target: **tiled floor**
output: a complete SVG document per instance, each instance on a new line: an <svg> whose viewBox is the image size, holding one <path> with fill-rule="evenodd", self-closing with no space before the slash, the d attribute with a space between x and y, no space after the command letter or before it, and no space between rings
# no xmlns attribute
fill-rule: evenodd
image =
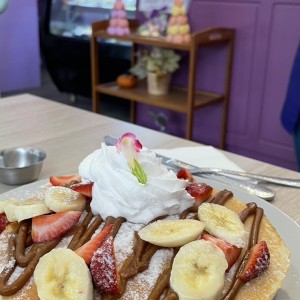
<svg viewBox="0 0 300 300"><path fill-rule="evenodd" d="M92 104L91 103L91 99L84 97L80 96L76 96L73 102L72 95L65 93L61 93L57 88L53 82L49 74L46 69L42 67L41 74L41 85L39 88L7 93L3 93L1 97L5 97L22 93L28 93L32 94L59 102L77 107L82 109L91 111ZM130 106L128 101L124 101L114 98L104 99L106 98L102 97L101 108L101 113L105 115L129 122L130 116L129 110Z"/></svg>

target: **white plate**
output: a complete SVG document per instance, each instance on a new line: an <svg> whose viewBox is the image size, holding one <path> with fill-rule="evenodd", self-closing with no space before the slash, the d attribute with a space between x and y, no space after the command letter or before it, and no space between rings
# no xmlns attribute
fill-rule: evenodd
<svg viewBox="0 0 300 300"><path fill-rule="evenodd" d="M258 206L262 207L264 210L266 215L284 240L291 253L291 265L281 288L274 299L279 300L295 300L299 299L300 295L300 226L289 217L271 204L259 198L246 193L236 188L211 180L202 178L198 180L205 182L218 190L226 189L232 191L236 198L246 203L251 202L256 202ZM0 201L12 197L19 199L25 199L37 193L37 191L42 192L44 186L49 180L42 180L16 188L0 195Z"/></svg>

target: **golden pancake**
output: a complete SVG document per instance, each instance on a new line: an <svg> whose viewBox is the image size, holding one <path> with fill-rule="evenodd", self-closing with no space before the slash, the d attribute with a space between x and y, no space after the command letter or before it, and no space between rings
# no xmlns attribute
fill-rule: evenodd
<svg viewBox="0 0 300 300"><path fill-rule="evenodd" d="M254 300L258 299L263 300L272 299L281 286L284 279L290 263L290 251L285 245L283 240L267 218L263 215L259 230L258 241L265 240L270 251L271 260L268 270L260 276L243 285L233 299L240 300ZM127 281L125 291L120 298L112 296L102 295L102 299L114 299L143 300L148 298L153 289L157 289L156 282L161 273L171 267L174 249L170 248L162 248L154 246L153 256L150 261L149 267L143 272L139 272ZM144 225L125 222L124 221L115 237L114 242L117 265L118 270L124 269L124 261L135 255L134 248L134 232L141 229ZM5 265L9 264L7 251L8 241L16 227L16 223L11 223L0 236L0 269L2 270ZM3 297L3 299L39 299L32 275L26 285L13 295ZM248 206L232 196L226 203L225 206L237 213L239 213ZM238 263L237 262L227 274L224 292L228 289L233 278ZM18 266L7 283L10 284L23 272L24 268ZM56 247L67 247L71 237L65 237ZM248 232L250 230L253 219L253 214L246 219L245 224ZM95 290L94 299L101 299L99 294ZM213 191L214 196L219 192Z"/></svg>

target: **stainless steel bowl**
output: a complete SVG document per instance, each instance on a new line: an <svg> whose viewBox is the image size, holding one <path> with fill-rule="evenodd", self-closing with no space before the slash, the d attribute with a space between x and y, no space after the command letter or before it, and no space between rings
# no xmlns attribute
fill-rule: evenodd
<svg viewBox="0 0 300 300"><path fill-rule="evenodd" d="M18 185L28 183L33 181L37 179L40 174L43 163L46 157L46 153L39 149L28 147L18 147L5 149L0 150L0 182L11 185Z"/></svg>

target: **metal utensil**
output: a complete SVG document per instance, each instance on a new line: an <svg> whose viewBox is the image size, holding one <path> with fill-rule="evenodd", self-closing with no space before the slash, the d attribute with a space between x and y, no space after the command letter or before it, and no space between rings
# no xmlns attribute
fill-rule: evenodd
<svg viewBox="0 0 300 300"><path fill-rule="evenodd" d="M228 178L222 175L215 176L214 175L214 179L234 186L239 188L251 194L259 197L268 201L273 200L274 196L275 196L275 192L270 189L253 183L249 181L241 180L232 178ZM157 158L161 158L162 163L168 167L176 172L181 168L185 168L193 171L197 167L180 162L180 161L156 154ZM106 145L114 145L117 140L114 136L105 136L104 139ZM185 164L185 166L180 165L180 163ZM205 175L201 173L200 176Z"/></svg>
<svg viewBox="0 0 300 300"><path fill-rule="evenodd" d="M192 174L211 179L231 185L243 190L252 195L254 195L263 199L269 201L273 200L275 196L275 192L272 190L266 187L259 185L248 180L242 180L223 175L224 174L219 174L201 173L191 172L192 171L197 168L197 167L189 165L184 167L182 166L174 165L174 159L169 159L163 156L163 160L162 160L164 164L171 167L171 168L176 169L175 166L177 166L177 170L181 168L183 168L188 169ZM161 157L161 156L157 154L156 153L157 157Z"/></svg>
<svg viewBox="0 0 300 300"><path fill-rule="evenodd" d="M281 185L300 188L300 180L287 178L277 177L262 175L251 173L246 172L229 170L220 168L215 168L197 167L175 159L169 159L167 162L168 164L176 166L181 168L185 168L189 170L191 174L197 175L203 173L229 175L238 176L246 178L256 179L257 180L271 183Z"/></svg>
<svg viewBox="0 0 300 300"><path fill-rule="evenodd" d="M272 201L273 200L275 196L275 192L272 190L266 187L255 184L249 181L236 179L234 178L227 177L219 174L218 175L204 173L199 176L210 179L236 187L243 190L248 193L252 195L254 195L268 201Z"/></svg>

